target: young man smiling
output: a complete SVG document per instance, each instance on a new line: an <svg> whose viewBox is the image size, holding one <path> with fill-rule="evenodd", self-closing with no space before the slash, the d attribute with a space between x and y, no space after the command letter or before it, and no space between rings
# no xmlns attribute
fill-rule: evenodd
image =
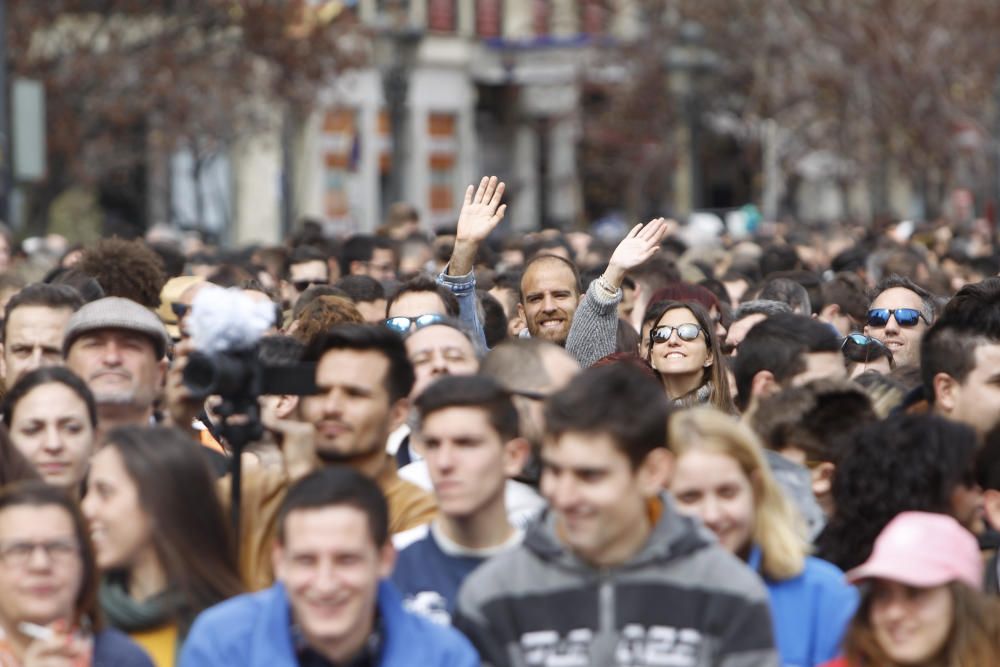
<svg viewBox="0 0 1000 667"><path fill-rule="evenodd" d="M423 490L399 478L395 462L385 449L388 434L403 422L409 408L408 396L414 381L413 367L407 358L404 344L398 335L383 326L347 324L333 327L306 349L305 360L316 362L315 380L318 391L316 395L302 397L297 406L285 419L276 420L268 426L280 434L285 465L278 469L248 470L242 481L240 549L241 569L250 587L260 589L273 581L267 554L274 533L277 509L289 486L304 475L321 467L349 466L376 481L389 504L389 531L394 534L426 523L437 513L433 498ZM229 477L220 482L220 493L228 494Z"/></svg>
<svg viewBox="0 0 1000 667"><path fill-rule="evenodd" d="M524 532L514 528L508 520L505 499L506 479L520 472L530 452L527 441L517 437L518 413L509 396L492 379L481 376L451 376L438 380L416 399L419 421L417 434L431 478L439 508L439 516L430 525L421 527L423 536L400 553L392 579L407 599L408 608L440 622L449 623L458 589L466 577L486 559L520 544Z"/></svg>
<svg viewBox="0 0 1000 667"><path fill-rule="evenodd" d="M572 664L639 667L656 664L733 667L777 665L766 592L758 577L704 532L694 520L680 516L663 490L672 469L672 454L666 449L668 408L663 391L653 379L623 364L585 370L572 385L551 397L546 410L547 434L541 452L543 467L541 487L551 509L529 529L522 546L486 562L467 579L459 594L455 624L477 645L485 665L548 666Z"/></svg>
<svg viewBox="0 0 1000 667"><path fill-rule="evenodd" d="M468 667L479 664L473 649L457 632L434 624L404 611L397 592L384 580L392 570L395 553L389 538L389 509L376 483L348 468L324 468L302 479L287 492L278 515L276 541L271 555L278 582L266 591L238 596L207 610L197 619L185 643L180 661L181 667L263 667L299 665L305 667L359 666L404 667L411 665L450 665Z"/></svg>

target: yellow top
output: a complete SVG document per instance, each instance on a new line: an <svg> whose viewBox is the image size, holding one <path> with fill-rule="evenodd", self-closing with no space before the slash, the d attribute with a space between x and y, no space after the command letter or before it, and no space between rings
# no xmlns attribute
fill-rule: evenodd
<svg viewBox="0 0 1000 667"><path fill-rule="evenodd" d="M176 648L178 633L176 624L170 624L151 630L130 633L130 638L142 647L150 657L156 667L175 667L176 653Z"/></svg>

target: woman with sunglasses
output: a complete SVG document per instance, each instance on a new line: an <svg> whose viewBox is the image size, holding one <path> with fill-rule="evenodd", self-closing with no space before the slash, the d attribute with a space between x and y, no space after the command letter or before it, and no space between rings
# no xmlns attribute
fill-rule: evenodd
<svg viewBox="0 0 1000 667"><path fill-rule="evenodd" d="M104 615L110 624L130 634L153 658L158 667L173 667L178 649L195 617L204 609L242 592L225 516L215 493L214 478L196 444L174 428L127 426L110 431L101 450L93 457L86 495L82 504L96 551L97 565L104 574L99 596Z"/></svg>
<svg viewBox="0 0 1000 667"><path fill-rule="evenodd" d="M8 392L0 405L0 413L8 428L11 442L31 463L46 482L79 493L93 452L97 417L94 397L84 381L66 368L51 366L39 368L24 375Z"/></svg>
<svg viewBox="0 0 1000 667"><path fill-rule="evenodd" d="M716 534L721 545L759 573L768 589L776 644L783 666L814 667L837 656L844 631L857 605L857 593L844 582L842 572L829 563L807 556L808 546L800 519L786 500L763 456L760 443L749 427L715 410L700 408L677 413L671 419L669 436L675 456L675 469L669 488L680 512L697 517Z"/></svg>
<svg viewBox="0 0 1000 667"><path fill-rule="evenodd" d="M153 667L149 657L123 633L103 626L97 603L98 576L93 548L88 537L86 525L75 502L62 490L38 480L7 485L0 493L0 665L30 667L49 665L114 665L120 667Z"/></svg>
<svg viewBox="0 0 1000 667"><path fill-rule="evenodd" d="M683 407L708 404L731 414L734 409L714 324L706 311L699 303L674 301L661 304L663 311L650 329L646 358L660 378L667 396L675 405Z"/></svg>
<svg viewBox="0 0 1000 667"><path fill-rule="evenodd" d="M953 519L945 515L920 512L905 512L896 516L877 537L871 558L847 574L848 580L862 586L861 604L845 636L844 657L827 663L824 667L861 667L872 665L883 667L923 666L962 667L994 667L1000 663L1000 605L981 591L983 566L976 538Z"/></svg>

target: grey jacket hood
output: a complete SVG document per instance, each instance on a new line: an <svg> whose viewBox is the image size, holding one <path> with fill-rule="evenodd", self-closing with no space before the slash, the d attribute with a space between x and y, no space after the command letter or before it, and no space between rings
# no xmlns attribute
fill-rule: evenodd
<svg viewBox="0 0 1000 667"><path fill-rule="evenodd" d="M657 497L662 504L662 512L645 544L625 562L617 567L624 569L644 567L652 563L669 561L702 549L716 542L715 536L697 520L679 513L672 498L666 492ZM555 513L548 507L539 518L529 526L523 543L526 548L542 559L563 568L581 573L596 572L595 568L572 553L558 538Z"/></svg>

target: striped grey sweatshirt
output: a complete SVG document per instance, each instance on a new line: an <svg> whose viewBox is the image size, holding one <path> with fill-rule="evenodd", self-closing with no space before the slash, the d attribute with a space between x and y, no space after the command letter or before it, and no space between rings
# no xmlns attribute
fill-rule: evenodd
<svg viewBox="0 0 1000 667"><path fill-rule="evenodd" d="M479 651L484 665L495 667L655 667L777 667L779 660L774 644L766 589L756 573L721 547L697 522L676 512L670 499L663 495L664 510L646 545L621 567L597 571L574 556L557 540L551 511L530 528L522 546L486 562L470 575L460 590L454 624L467 635Z"/></svg>

